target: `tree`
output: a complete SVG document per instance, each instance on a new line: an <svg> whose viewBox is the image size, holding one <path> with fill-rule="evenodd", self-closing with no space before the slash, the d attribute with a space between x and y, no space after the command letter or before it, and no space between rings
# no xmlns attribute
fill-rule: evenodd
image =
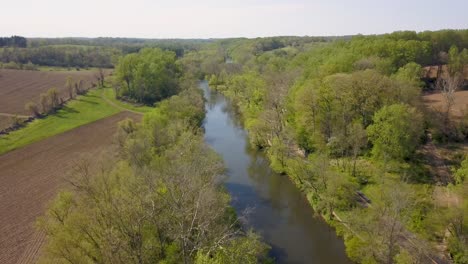
<svg viewBox="0 0 468 264"><path fill-rule="evenodd" d="M77 81L79 82L75 82L74 89L74 93L77 95L83 95L86 91L84 87L84 81L82 80Z"/></svg>
<svg viewBox="0 0 468 264"><path fill-rule="evenodd" d="M385 181L371 194L375 197L372 204L366 208L360 209L352 215L349 221L350 226L355 232L353 238L346 241L347 251L348 255L355 261L361 263L385 263L389 264L398 263L405 259L410 259L410 263L429 263L433 262L431 255L430 246L417 236L408 231L405 227L410 220L418 201L417 197L409 185L396 181Z"/></svg>
<svg viewBox="0 0 468 264"><path fill-rule="evenodd" d="M53 109L57 108L60 104L59 96L57 90L55 88L51 88L47 91L47 95L49 98L50 107Z"/></svg>
<svg viewBox="0 0 468 264"><path fill-rule="evenodd" d="M98 68L98 70L96 74L96 77L98 84L99 87L104 87L105 77L105 73L103 69L104 68Z"/></svg>
<svg viewBox="0 0 468 264"><path fill-rule="evenodd" d="M350 125L349 130L349 136L347 139L350 145L351 151L352 152L353 164L352 175L356 177L356 164L357 158L361 152L363 148L367 145L367 135L366 131L360 123L354 123Z"/></svg>
<svg viewBox="0 0 468 264"><path fill-rule="evenodd" d="M40 93L40 104L42 109L42 113L45 114L49 113L49 112L51 109L50 99L48 95L46 93L42 93L41 95Z"/></svg>
<svg viewBox="0 0 468 264"><path fill-rule="evenodd" d="M117 138L119 147L117 160L112 153L108 162L100 161L100 170L92 170L89 163L77 163L73 174L69 179L71 191L61 192L39 224L49 237L42 258L43 263L194 263L218 263L225 260L237 259L255 263L265 257L267 247L257 237L241 231L239 219L230 205L230 198L223 188L224 167L220 157L210 148L206 146L199 131L200 119L204 112L204 106L201 91L187 90L160 103L156 109L145 116L140 126L128 120L120 123Z"/></svg>
<svg viewBox="0 0 468 264"><path fill-rule="evenodd" d="M179 67L176 64L176 58L174 52L166 51L159 49L144 48L137 54L130 54L120 59L116 69L116 76L118 80L124 84L122 89L120 89L121 95L145 104L153 104L156 102L175 94L179 91L179 85L178 80L180 73Z"/></svg>
<svg viewBox="0 0 468 264"><path fill-rule="evenodd" d="M65 86L67 90L69 95L69 99L73 99L74 97L74 87L73 78L70 76L68 76L66 82Z"/></svg>
<svg viewBox="0 0 468 264"><path fill-rule="evenodd" d="M457 72L437 79L436 86L438 90L440 90L444 98L445 106L445 114L444 123L447 127L450 121L450 116L453 106L455 102L455 92L463 85L464 79L461 73Z"/></svg>
<svg viewBox="0 0 468 264"><path fill-rule="evenodd" d="M25 110L27 110L31 115L35 117L39 117L40 116L40 112L39 108L36 103L32 102L28 102L25 106Z"/></svg>
<svg viewBox="0 0 468 264"><path fill-rule="evenodd" d="M462 162L460 168L459 168L455 170L454 171L455 182L458 184L462 184L468 177L468 154Z"/></svg>
<svg viewBox="0 0 468 264"><path fill-rule="evenodd" d="M384 160L385 161L394 160L401 161L410 157L414 152L420 141L420 139L423 133L422 118L421 114L414 108L404 104L393 104L395 105L385 106L374 115L373 121L374 123L367 128L369 138L373 145L372 153L376 157Z"/></svg>
<svg viewBox="0 0 468 264"><path fill-rule="evenodd" d="M463 54L460 52L457 46L452 46L449 51L448 54L448 71L449 75L453 76L457 74L463 74L464 62Z"/></svg>

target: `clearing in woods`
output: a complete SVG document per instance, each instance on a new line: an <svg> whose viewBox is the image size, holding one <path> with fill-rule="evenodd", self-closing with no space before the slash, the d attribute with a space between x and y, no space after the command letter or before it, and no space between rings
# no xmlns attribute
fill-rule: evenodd
<svg viewBox="0 0 468 264"><path fill-rule="evenodd" d="M454 104L451 110L451 113L454 117L459 118L463 116L463 114L467 113L468 109L468 90L463 90L461 91L456 91L454 94ZM432 109L441 112L445 111L446 100L441 92L437 92L439 93L434 93L423 96L423 100L426 105L427 106Z"/></svg>

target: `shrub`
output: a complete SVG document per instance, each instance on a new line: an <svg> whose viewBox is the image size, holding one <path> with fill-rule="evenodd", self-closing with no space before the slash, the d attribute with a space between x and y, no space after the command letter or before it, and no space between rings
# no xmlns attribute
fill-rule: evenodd
<svg viewBox="0 0 468 264"><path fill-rule="evenodd" d="M38 69L37 65L34 65L30 60L28 63L23 65L23 69L25 70L29 70L33 71L38 70Z"/></svg>
<svg viewBox="0 0 468 264"><path fill-rule="evenodd" d="M52 109L54 109L58 107L60 105L58 93L56 89L54 88L52 88L47 91L47 95L49 98L50 105Z"/></svg>
<svg viewBox="0 0 468 264"><path fill-rule="evenodd" d="M43 114L46 114L50 112L51 108L51 106L48 95L44 93L43 92L40 96L40 103L42 110Z"/></svg>
<svg viewBox="0 0 468 264"><path fill-rule="evenodd" d="M14 69L18 70L22 68L21 66L22 65L15 62L9 62L4 64L3 63L3 68L6 69Z"/></svg>
<svg viewBox="0 0 468 264"><path fill-rule="evenodd" d="M66 82L65 86L66 86L69 96L70 99L73 99L74 97L74 87L73 80L71 76L68 76Z"/></svg>
<svg viewBox="0 0 468 264"><path fill-rule="evenodd" d="M13 115L11 122L13 127L20 127L23 123L22 119L20 118L16 115L14 117Z"/></svg>
<svg viewBox="0 0 468 264"><path fill-rule="evenodd" d="M25 106L25 110L26 110L32 115L36 117L40 116L40 110L37 104L33 102L28 102Z"/></svg>
<svg viewBox="0 0 468 264"><path fill-rule="evenodd" d="M75 83L75 94L78 95L83 95L85 93L84 84L83 80L79 80L79 81Z"/></svg>

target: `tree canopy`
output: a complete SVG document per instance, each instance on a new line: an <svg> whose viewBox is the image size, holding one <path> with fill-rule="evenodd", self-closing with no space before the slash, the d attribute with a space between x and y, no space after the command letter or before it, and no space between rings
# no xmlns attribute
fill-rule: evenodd
<svg viewBox="0 0 468 264"><path fill-rule="evenodd" d="M180 76L180 70L176 62L176 58L175 53L158 49L146 48L137 53L126 55L120 59L116 67L115 74L120 84L120 88L117 95L132 99L139 103L152 104L177 93L179 89L178 80Z"/></svg>

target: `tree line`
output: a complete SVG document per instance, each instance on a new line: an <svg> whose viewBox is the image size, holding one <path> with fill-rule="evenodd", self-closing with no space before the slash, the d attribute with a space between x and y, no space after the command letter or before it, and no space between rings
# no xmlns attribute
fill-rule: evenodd
<svg viewBox="0 0 468 264"><path fill-rule="evenodd" d="M82 68L93 67L112 68L115 61L122 52L118 50L110 47L96 47L74 46L64 46L48 46L33 48L4 48L0 53L0 62L21 64L25 65L29 63L36 65L47 66L69 67Z"/></svg>
<svg viewBox="0 0 468 264"><path fill-rule="evenodd" d="M10 37L0 37L0 47L20 47L24 48L27 47L27 39L23 37L19 36L12 36Z"/></svg>

